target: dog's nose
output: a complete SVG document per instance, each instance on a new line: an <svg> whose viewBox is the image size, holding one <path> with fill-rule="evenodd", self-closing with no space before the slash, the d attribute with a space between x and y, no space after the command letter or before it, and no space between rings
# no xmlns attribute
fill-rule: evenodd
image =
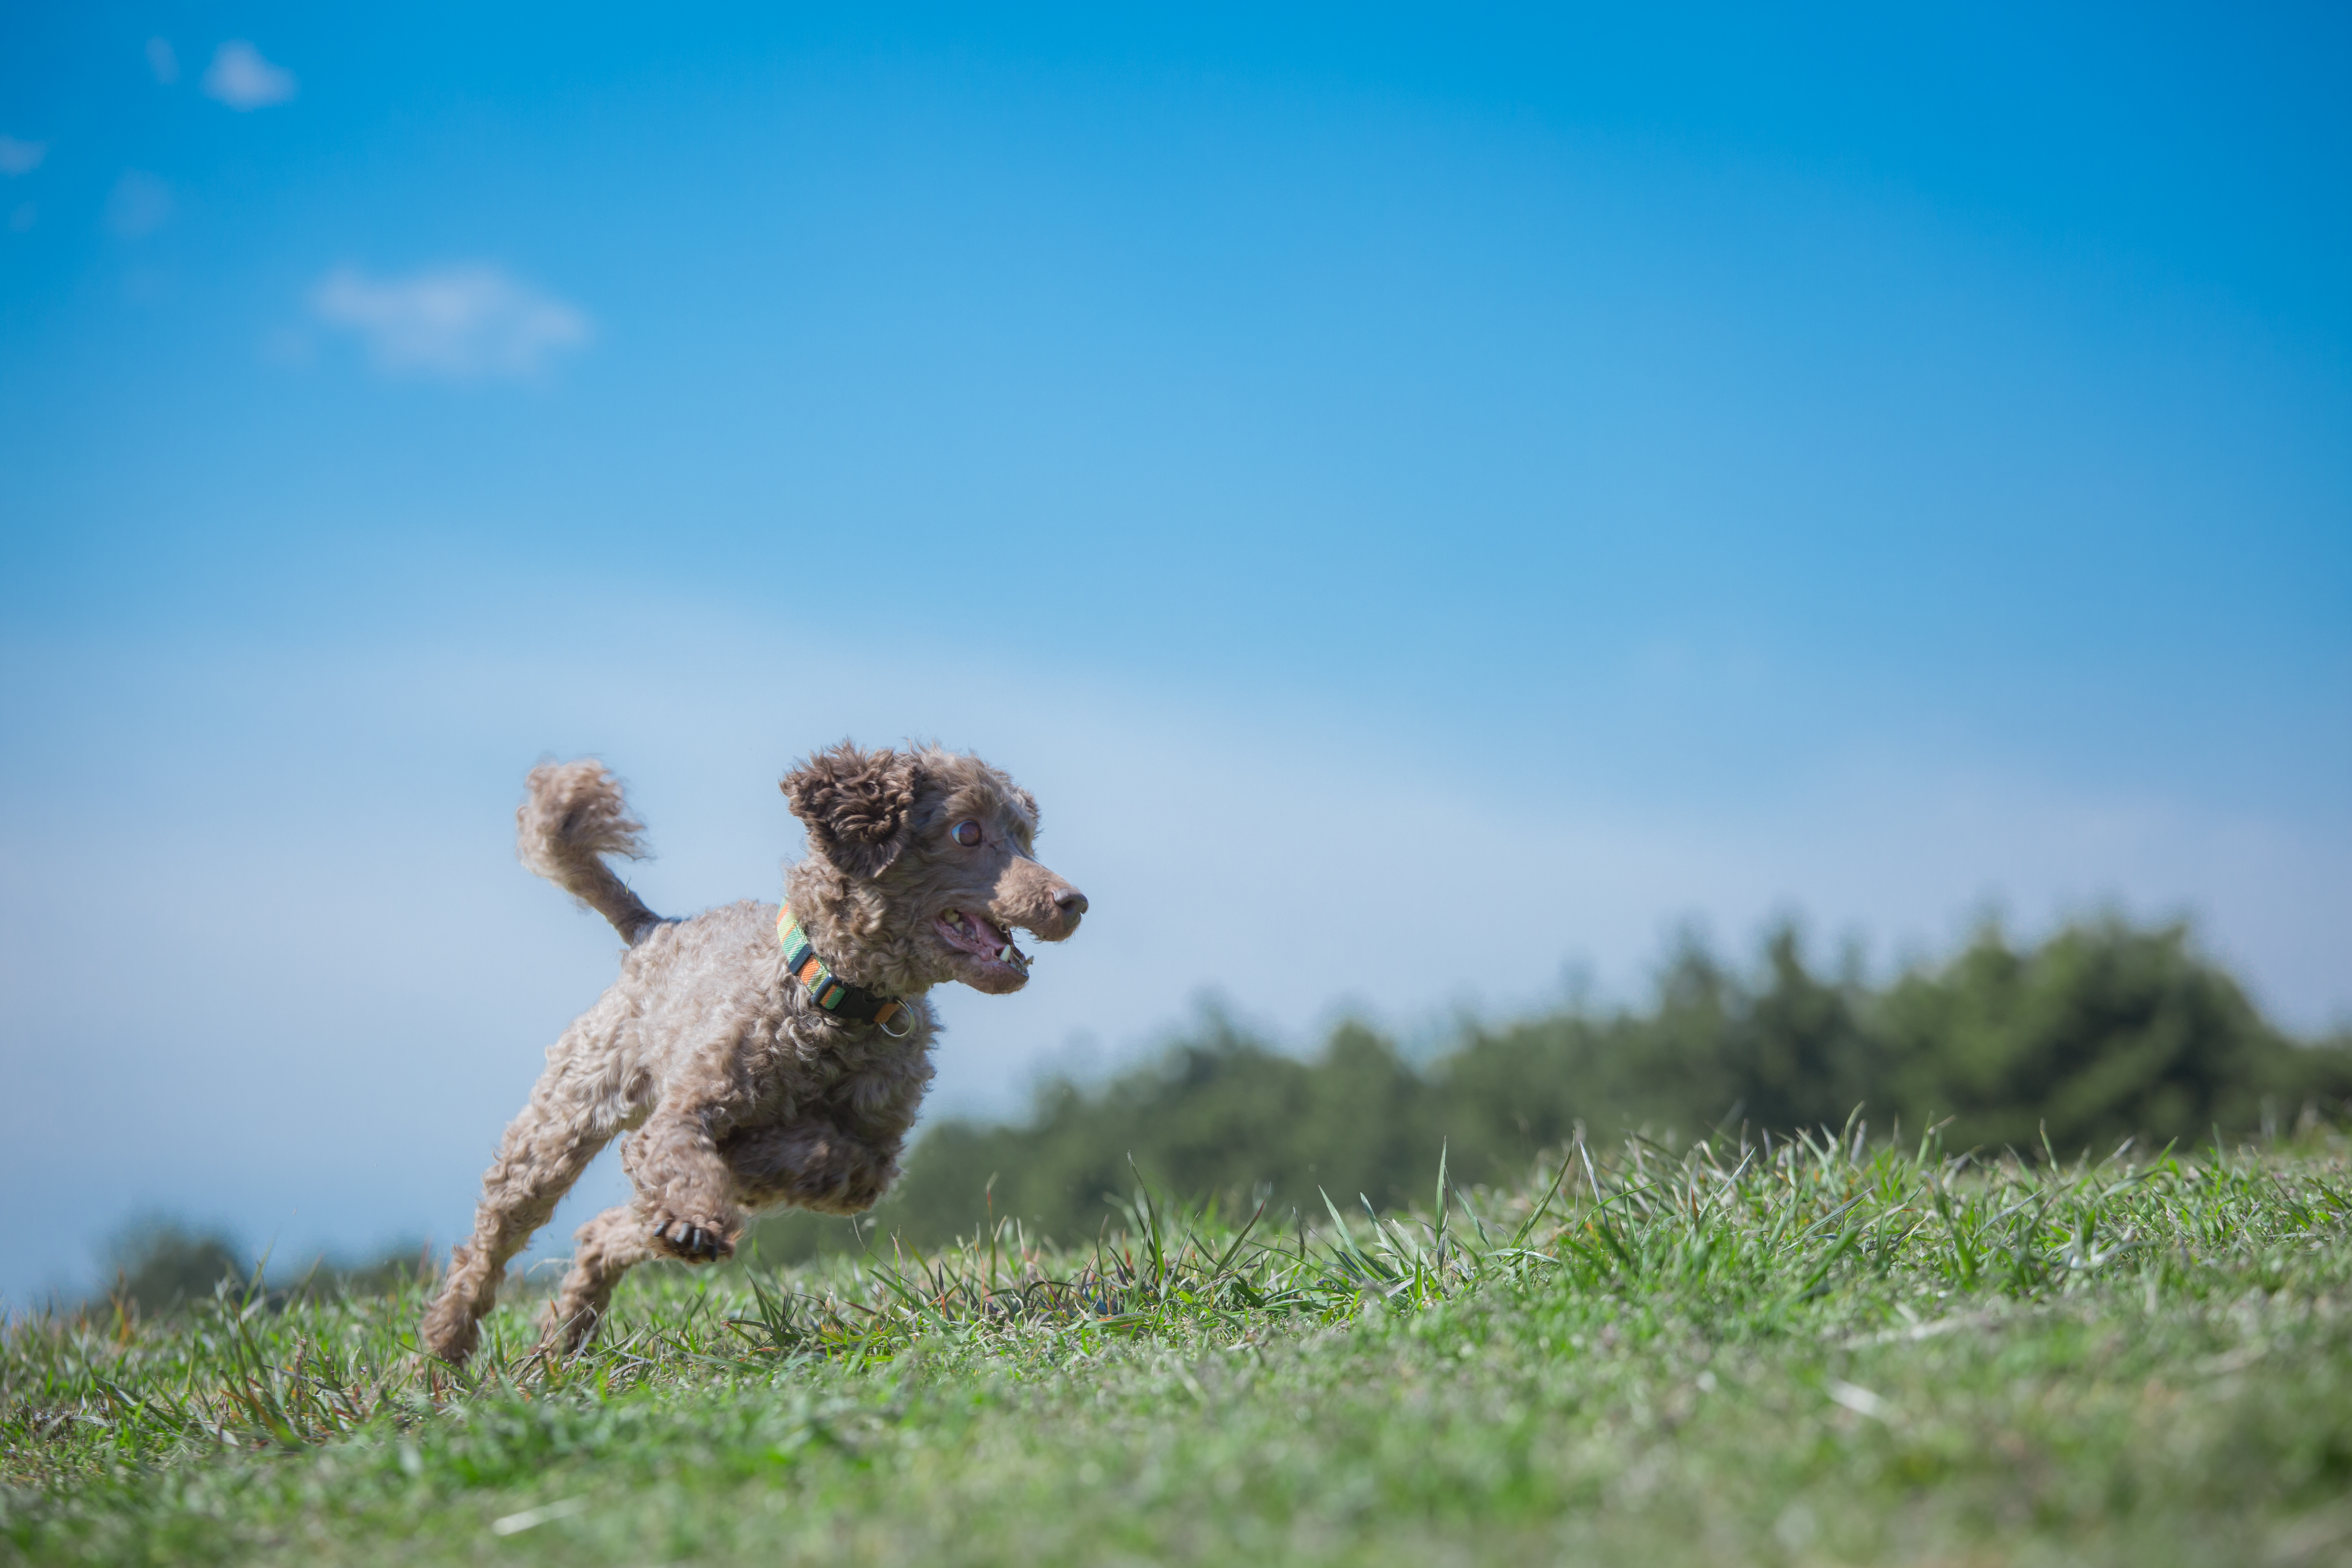
<svg viewBox="0 0 2352 1568"><path fill-rule="evenodd" d="M1054 901L1056 909L1065 914L1075 918L1087 912L1089 904L1084 894L1076 889L1066 886L1055 895Z"/></svg>

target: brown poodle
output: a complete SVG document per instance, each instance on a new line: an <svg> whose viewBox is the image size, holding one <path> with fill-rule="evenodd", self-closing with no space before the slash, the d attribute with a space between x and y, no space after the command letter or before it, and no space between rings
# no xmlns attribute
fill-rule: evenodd
<svg viewBox="0 0 2352 1568"><path fill-rule="evenodd" d="M750 1213L783 1204L842 1215L866 1210L887 1191L929 1079L937 1023L926 992L951 980L996 994L1022 988L1030 964L1008 934L1016 926L1051 942L1070 936L1088 906L1083 894L1033 858L1037 804L1005 774L973 757L934 749L865 751L845 742L786 774L781 787L807 830L811 854L786 872L786 907L747 900L678 921L655 916L604 863L604 855L642 856L642 825L630 816L619 783L594 760L544 765L531 773L518 819L520 858L609 919L628 944L617 982L553 1044L528 1105L507 1130L488 1173L470 1245L454 1247L448 1276L421 1325L425 1347L453 1364L468 1357L511 1259L604 1144L625 1132L621 1159L637 1195L580 1227L574 1260L543 1322L543 1344L565 1352L588 1342L625 1269L652 1255L698 1263L730 1256Z"/></svg>

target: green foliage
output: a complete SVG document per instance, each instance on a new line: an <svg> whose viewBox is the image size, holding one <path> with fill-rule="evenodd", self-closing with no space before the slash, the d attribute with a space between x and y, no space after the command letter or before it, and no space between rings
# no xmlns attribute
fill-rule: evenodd
<svg viewBox="0 0 2352 1568"><path fill-rule="evenodd" d="M357 1263L322 1255L289 1270L249 1254L224 1229L192 1226L175 1216L158 1213L137 1217L110 1238L105 1249L105 1287L94 1300L151 1317L182 1310L193 1304L208 1302L223 1289L241 1295L250 1287L268 1303L280 1303L293 1293L335 1289L378 1293L434 1273L430 1256L421 1247L395 1247Z"/></svg>
<svg viewBox="0 0 2352 1568"><path fill-rule="evenodd" d="M477 1363L456 1374L414 1353L426 1281L264 1303L225 1290L165 1321L110 1310L21 1321L0 1333L0 1563L1067 1562L2058 1562L2130 1564L2336 1562L2352 1527L2352 1181L2342 1138L2319 1131L2289 1146L2057 1166L1811 1135L1762 1147L1712 1140L1675 1156L1636 1139L1612 1154L1576 1143L1513 1187L1461 1192L1449 1178L1399 1214L1323 1212L1310 1226L1175 1205L1132 1184L1102 1243L1056 1250L1004 1222L943 1249L775 1268L646 1267L625 1283L603 1343L568 1361L533 1355L528 1299L495 1312Z"/></svg>
<svg viewBox="0 0 2352 1568"><path fill-rule="evenodd" d="M1313 1063L1273 1053L1236 1035L1225 1021L1213 1016L1200 1037L1175 1046L1157 1063L1089 1092L1065 1081L1049 1087L1028 1127L981 1127L950 1121L926 1133L900 1197L884 1215L886 1227L944 1215L910 1232L929 1245L970 1226L965 1210L994 1177L994 1212L1022 1217L1056 1236L1076 1239L1091 1234L1112 1216L1100 1199L1133 1186L1130 1152L1145 1176L1183 1193L1237 1195L1271 1184L1277 1215L1317 1210L1318 1188L1353 1202L1362 1194L1385 1209L1429 1190L1443 1128L1426 1087L1387 1041L1360 1026L1340 1026Z"/></svg>
<svg viewBox="0 0 2352 1568"><path fill-rule="evenodd" d="M109 1293L150 1314L169 1310L193 1300L211 1298L216 1283L238 1281L245 1273L235 1241L218 1229L194 1229L166 1215L149 1215L131 1222L108 1245L106 1261L110 1284Z"/></svg>
<svg viewBox="0 0 2352 1568"><path fill-rule="evenodd" d="M2195 952L2181 926L2143 929L2106 920L2073 926L2022 952L1990 928L1949 963L1911 971L1883 990L1812 973L1792 927L1770 931L1757 972L1741 975L1694 943L1674 954L1649 1010L1601 1014L1571 1009L1494 1028L1473 1026L1423 1071L1362 1023L1341 1024L1312 1058L1297 1059L1244 1037L1215 1015L1153 1061L1096 1087L1051 1082L1024 1125L945 1121L927 1130L899 1190L867 1224L928 1247L1006 1215L1066 1242L1089 1237L1112 1216L1105 1199L1129 1187L1132 1169L1179 1192L1220 1194L1230 1206L1268 1193L1273 1215L1321 1213L1321 1194L1388 1210L1430 1190L1441 1143L1465 1182L1504 1182L1586 1126L1604 1134L1636 1127L1674 1144L1723 1125L1780 1135L1842 1125L1857 1106L1879 1128L1943 1124L1949 1146L2056 1153L2105 1152L2132 1136L2153 1148L2339 1110L2352 1092L2352 1039L2299 1047L2265 1023L2230 975ZM761 1228L762 1256L788 1259L858 1245L848 1224L797 1215Z"/></svg>
<svg viewBox="0 0 2352 1568"><path fill-rule="evenodd" d="M2112 923L2065 930L2035 952L2020 955L1989 931L1939 974L1907 976L1882 1001L1876 1022L1884 1058L1872 1087L1889 1105L1955 1119L1951 1135L1961 1142L2037 1147L2046 1121L2048 1140L2062 1152L2133 1135L2168 1141L2252 1129L2269 1116L2352 1096L2352 1040L2299 1050L2264 1023L2231 977L2191 953L2181 927L2143 932Z"/></svg>

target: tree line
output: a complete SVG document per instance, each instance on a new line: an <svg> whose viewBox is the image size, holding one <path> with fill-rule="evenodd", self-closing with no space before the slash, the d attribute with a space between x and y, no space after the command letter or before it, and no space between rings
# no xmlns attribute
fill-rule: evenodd
<svg viewBox="0 0 2352 1568"><path fill-rule="evenodd" d="M2128 1137L2147 1147L2272 1131L2344 1115L2352 1094L2352 1033L2301 1043L2266 1021L2229 972L2198 949L2184 924L2143 926L2111 918L2080 921L2025 946L1988 926L1958 953L1878 985L1816 970L1793 924L1770 931L1752 968L1733 967L1694 941L1673 953L1647 1005L1612 1009L1576 1005L1504 1023L1468 1022L1446 1048L1420 1065L1366 1022L1341 1022L1310 1056L1285 1053L1213 1013L1148 1061L1099 1081L1049 1080L1017 1122L939 1120L923 1131L898 1189L864 1223L868 1245L878 1234L926 1247L999 1216L1066 1242L1093 1237L1139 1174L1166 1191L1321 1216L1324 1194L1350 1208L1430 1201L1443 1147L1451 1178L1465 1184L1506 1180L1581 1130L1611 1142L1629 1131L1682 1142L1717 1130L1754 1139L1824 1127L1843 1132L1857 1111L1873 1136L1937 1134L1948 1151L2012 1149L2030 1158L2105 1156ZM859 1243L846 1222L796 1214L767 1221L757 1237L772 1260Z"/></svg>

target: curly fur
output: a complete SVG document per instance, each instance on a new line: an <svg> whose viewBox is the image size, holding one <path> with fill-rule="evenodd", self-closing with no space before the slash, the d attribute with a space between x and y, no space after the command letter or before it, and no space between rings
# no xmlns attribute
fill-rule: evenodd
<svg viewBox="0 0 2352 1568"><path fill-rule="evenodd" d="M818 755L782 783L793 812L808 824L835 863L856 875L875 877L889 868L903 847L907 823L915 801L918 773L913 758L888 752L864 752L845 742L832 752Z"/></svg>
<svg viewBox="0 0 2352 1568"><path fill-rule="evenodd" d="M522 861L605 916L629 944L617 981L553 1043L528 1105L508 1128L488 1173L470 1242L453 1249L449 1271L421 1327L425 1346L453 1364L470 1355L511 1259L601 1149L617 1137L635 1198L579 1227L572 1268L550 1306L541 1334L551 1351L573 1350L593 1337L623 1274L648 1257L702 1262L730 1254L751 1214L782 1205L846 1215L868 1209L896 1180L906 1138L929 1081L937 1022L927 991L951 979L1000 994L1025 984L1026 964L988 955L992 941L1016 927L1056 942L1076 931L1087 900L1031 854L1037 821L1035 800L980 759L931 748L867 751L845 742L810 757L781 781L788 803L808 829L811 854L788 870L785 892L817 950L842 978L911 1001L914 1027L903 1039L815 1010L782 969L774 904L743 901L679 921L656 917L604 862L604 855L643 856L642 826L630 815L619 783L594 760L545 765L531 772L517 824ZM966 821L981 825L981 843L967 847L951 836Z"/></svg>
<svg viewBox="0 0 2352 1568"><path fill-rule="evenodd" d="M629 814L621 785L600 763L591 759L562 764L544 763L528 774L526 800L517 812L519 857L527 868L562 886L582 904L604 915L632 946L660 921L607 866L601 857L612 853L632 859L645 858L644 825Z"/></svg>

